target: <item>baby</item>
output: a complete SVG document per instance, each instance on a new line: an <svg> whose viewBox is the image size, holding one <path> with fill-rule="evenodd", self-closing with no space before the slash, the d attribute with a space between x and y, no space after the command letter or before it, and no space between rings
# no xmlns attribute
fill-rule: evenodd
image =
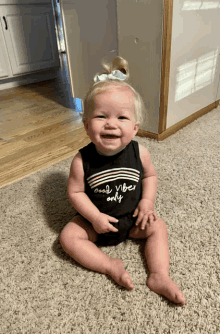
<svg viewBox="0 0 220 334"><path fill-rule="evenodd" d="M120 259L111 258L101 251L98 246L116 245L128 238L146 239L145 254L148 267L150 274L147 280L147 286L156 293L164 296L178 305L185 305L185 299L179 288L169 277L169 254L167 229L163 220L157 217L154 211L154 203L156 195L157 181L157 175L150 159L150 155L147 149L132 139L138 133L140 114L143 110L143 102L140 96L126 81L129 76L127 61L118 56L110 66L105 65L106 71L110 75L104 74L95 76L94 81L84 101L84 111L83 122L86 131L91 140L90 144L79 150L72 162L68 183L68 196L74 208L78 211L79 215L75 217L64 228L60 235L60 242L65 252L83 266L97 272L110 275L117 283L128 290L132 290L134 286L129 274L125 269ZM117 70L112 72L112 68Z"/></svg>

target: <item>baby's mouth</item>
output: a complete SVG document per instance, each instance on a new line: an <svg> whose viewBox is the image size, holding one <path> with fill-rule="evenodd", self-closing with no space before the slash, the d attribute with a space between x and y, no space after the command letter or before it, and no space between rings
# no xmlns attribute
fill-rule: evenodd
<svg viewBox="0 0 220 334"><path fill-rule="evenodd" d="M102 135L103 138L110 139L115 139L119 138L119 136L113 135Z"/></svg>

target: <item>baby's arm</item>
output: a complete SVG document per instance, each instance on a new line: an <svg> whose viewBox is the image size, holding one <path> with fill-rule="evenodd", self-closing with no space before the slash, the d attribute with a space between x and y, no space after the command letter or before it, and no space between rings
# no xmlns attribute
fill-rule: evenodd
<svg viewBox="0 0 220 334"><path fill-rule="evenodd" d="M141 145L139 144L140 157L141 159L144 171L142 182L142 198L138 205L138 206L134 212L134 216L138 216L136 223L137 226L141 221L141 229L144 229L149 218L150 223L152 223L154 219L152 217L157 218L155 213L154 212L154 203L156 195L157 187L157 175L152 163L150 159L150 155L147 149Z"/></svg>
<svg viewBox="0 0 220 334"><path fill-rule="evenodd" d="M94 205L85 192L84 173L82 159L79 151L74 158L71 165L70 169L70 173L68 181L68 195L71 203L76 210L85 218L92 223L93 226L97 233L105 233L111 231L116 232L118 231L114 226L110 224L110 220L112 223L119 221L115 218L100 212L96 206Z"/></svg>
<svg viewBox="0 0 220 334"><path fill-rule="evenodd" d="M141 145L139 144L140 157L141 159L144 170L144 173L142 181L142 189L143 187L142 194L142 199L147 199L150 201L154 204L156 196L157 186L157 175L153 165L150 159L150 155L147 149Z"/></svg>

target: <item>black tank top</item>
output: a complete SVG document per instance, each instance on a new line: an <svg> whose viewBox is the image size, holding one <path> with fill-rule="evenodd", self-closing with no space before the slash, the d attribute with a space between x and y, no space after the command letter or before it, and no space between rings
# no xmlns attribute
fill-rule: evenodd
<svg viewBox="0 0 220 334"><path fill-rule="evenodd" d="M117 218L133 213L141 199L142 193L142 183L143 169L139 153L138 143L132 140L122 151L113 156L103 156L98 153L95 146L92 142L83 148L79 150L82 156L85 179L85 192L93 203L101 212Z"/></svg>

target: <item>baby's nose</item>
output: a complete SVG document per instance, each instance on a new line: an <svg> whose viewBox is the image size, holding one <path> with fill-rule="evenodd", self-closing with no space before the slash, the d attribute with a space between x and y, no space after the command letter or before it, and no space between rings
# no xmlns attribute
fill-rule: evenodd
<svg viewBox="0 0 220 334"><path fill-rule="evenodd" d="M114 128L117 126L116 122L117 124L117 120L113 119L107 119L106 123L106 127L110 128Z"/></svg>

